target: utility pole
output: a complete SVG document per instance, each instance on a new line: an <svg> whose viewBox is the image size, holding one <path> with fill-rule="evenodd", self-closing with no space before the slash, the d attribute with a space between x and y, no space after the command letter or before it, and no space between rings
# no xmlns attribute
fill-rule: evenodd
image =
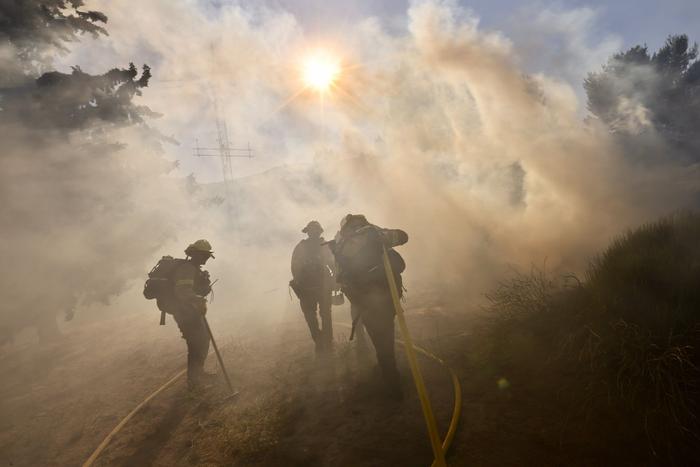
<svg viewBox="0 0 700 467"><path fill-rule="evenodd" d="M233 169L232 159L237 158L253 158L253 153L249 143L244 147L231 147L226 120L219 115L218 106L215 99L214 101L216 117L217 141L218 147L199 147L199 140L195 140L194 157L218 157L221 162L226 201L229 212L232 210L233 200L232 201Z"/></svg>

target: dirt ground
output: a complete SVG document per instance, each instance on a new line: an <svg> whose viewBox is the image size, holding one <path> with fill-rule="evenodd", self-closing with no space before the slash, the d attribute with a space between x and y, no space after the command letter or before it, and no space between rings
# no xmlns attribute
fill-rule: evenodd
<svg viewBox="0 0 700 467"><path fill-rule="evenodd" d="M287 311L267 320L240 317L233 321L210 320L238 395L231 398L221 377L205 391L191 395L182 379L158 396L131 420L94 463L101 466L307 466L428 466L432 457L421 410L401 346L396 349L406 397L398 403L385 395L372 348L348 341L349 329L335 325L335 352L317 358L300 311L292 304ZM118 422L140 402L185 366L185 346L172 319L165 328L158 326L156 314L136 313L72 327L62 340L49 345L23 344L2 351L0 366L4 377L0 381L0 466L80 466ZM566 397L568 382L555 379L530 359L532 344L523 333L508 344L509 354L499 356L498 344L489 335L484 317L424 304L406 309L409 326L417 343L447 361L460 377L464 404L459 428L448 457L449 465L490 466L559 465L645 465L646 439L633 440L623 421L612 416L590 419ZM442 435L447 429L454 403L451 381L445 369L427 358L419 358ZM336 323L349 321L347 309L333 311ZM209 354L207 371L218 371L215 356Z"/></svg>
<svg viewBox="0 0 700 467"><path fill-rule="evenodd" d="M135 333L131 330L140 316L132 315L74 327L57 341L42 345L32 341L10 348L3 348L0 358L0 368L4 377L0 380L0 465L27 466L80 465L110 429L168 375L175 373L182 365L183 347L172 333L159 332L157 321L151 320L143 332Z"/></svg>
<svg viewBox="0 0 700 467"><path fill-rule="evenodd" d="M182 379L146 406L112 441L95 465L429 465L432 457L419 404L403 354L398 353L406 395L402 402L393 402L384 394L371 343L364 347L348 341L349 329L336 325L334 354L316 357L301 314L289 313L270 323L244 323L236 330L212 323L232 379L240 395L230 399L222 379L201 394L191 395ZM0 439L0 465L25 466L81 465L110 430L143 399L184 366L184 344L172 319L166 327L158 327L152 315L133 314L74 327L61 340L46 346L30 343L2 351L0 366L5 376L0 383L1 406ZM446 430L452 410L453 394L448 374L441 366L422 358L422 364L441 432ZM429 347L434 343L424 337L443 332L435 319L416 330L416 338ZM335 320L349 322L347 310L334 312ZM207 361L208 371L218 371L213 353Z"/></svg>

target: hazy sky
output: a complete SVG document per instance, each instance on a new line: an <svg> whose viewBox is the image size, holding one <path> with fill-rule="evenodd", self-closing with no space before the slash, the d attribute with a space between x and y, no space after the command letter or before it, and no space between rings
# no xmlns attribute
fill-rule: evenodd
<svg viewBox="0 0 700 467"><path fill-rule="evenodd" d="M640 43L647 43L653 48L658 47L670 33L685 33L694 36L700 23L700 3L696 0L570 0L548 1L498 0L461 0L459 4L473 9L482 20L482 25L487 28L508 29L510 21L522 11L534 8L541 9L567 10L586 8L593 9L598 15L596 23L600 34L615 34L621 37L625 46L630 46ZM358 0L353 2L320 0L270 0L268 4L280 6L292 12L308 26L321 30L340 21L350 21L370 15L387 18L404 13L411 2L404 0Z"/></svg>
<svg viewBox="0 0 700 467"><path fill-rule="evenodd" d="M261 156L254 161L236 161L236 174L243 175L258 172L282 163L293 163L312 155L307 146L309 126L293 127L295 115L283 111L273 126L252 117L264 108L273 109L286 99L285 95L263 97L265 91L248 84L284 74L282 68L260 66L260 57L246 57L247 40L282 51L286 41L301 41L310 46L325 44L369 52L373 47L360 46L363 27L374 24L385 33L400 38L408 35L410 1L268 0L261 2L221 0L182 0L167 2L152 0L143 4L137 16L121 2L90 0L87 6L106 12L110 38L85 39L57 64L61 70L77 64L93 74L130 61L152 65L154 80L142 99L167 116L156 125L183 144L167 151L182 164L180 174L195 173L203 182L221 179L217 161L192 158L191 148L196 138L206 145L215 141L208 84L213 65L231 65L229 83L239 89L228 97L219 95L235 142L240 145L251 141ZM530 1L503 0L443 1L444 5L457 4L469 13L458 21L479 21L478 29L484 33L495 32L511 42L517 66L525 73L545 76L568 84L578 99L579 117L585 116L585 98L582 82L588 72L598 70L611 54L640 43L647 43L652 50L657 49L669 34L687 33L692 40L699 40L700 2L691 0L653 1L649 0L604 2L600 0ZM184 102L183 90L193 85L193 79L202 82L198 95L191 90L188 105L178 108L171 105L174 99ZM201 72L185 64L205 57ZM261 147L263 134L278 146ZM210 55L211 47L225 50L220 56ZM290 56L280 56L280 62L289 61ZM256 71L263 70L264 76L255 75Z"/></svg>
<svg viewBox="0 0 700 467"><path fill-rule="evenodd" d="M472 11L474 17L479 18L481 29L499 31L513 42L523 70L529 73L542 73L569 83L579 98L581 115L585 115L585 98L582 82L588 72L598 70L601 64L613 53L640 43L647 43L652 50L657 49L669 34L687 33L694 40L699 40L696 30L700 20L700 3L696 0L674 0L666 1L640 0L607 1L601 0L524 1L518 0L475 0L455 2ZM355 1L303 0L267 0L266 4L274 11L287 10L300 25L307 39L340 43L348 40L347 34L358 23L376 16L387 31L405 32L407 12L413 2L406 0L359 0ZM216 16L219 6L233 4L227 0L199 0L200 4L212 16ZM239 2L245 6L253 3Z"/></svg>

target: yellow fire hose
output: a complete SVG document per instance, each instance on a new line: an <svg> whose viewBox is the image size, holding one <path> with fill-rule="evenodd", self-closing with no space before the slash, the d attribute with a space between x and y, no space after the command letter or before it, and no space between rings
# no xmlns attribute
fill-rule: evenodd
<svg viewBox="0 0 700 467"><path fill-rule="evenodd" d="M449 425L442 446L442 450L445 455L448 452L457 430L461 416L462 402L462 393L461 384L454 370L450 367L440 358L419 346L413 345L415 351L435 361L445 368L449 372L452 382L454 394L454 405ZM347 323L337 322L333 325L339 325L351 329L352 325ZM396 338L396 342L404 346L407 344L402 340ZM437 467L437 460L434 460L430 467Z"/></svg>
<svg viewBox="0 0 700 467"><path fill-rule="evenodd" d="M418 352L435 361L447 369L450 374L453 385L454 395L454 406L449 426L444 440L442 443L442 450L445 455L449 449L456 433L461 414L462 402L462 394L461 385L457 376L453 369L446 364L443 360L422 348L414 345L414 349ZM437 460L434 460L432 467L437 467ZM397 340L400 344L405 345L404 341Z"/></svg>
<svg viewBox="0 0 700 467"><path fill-rule="evenodd" d="M411 371L421 404L433 452L434 456L433 467L446 467L445 452L450 443L443 449L434 414L421 372L416 357L414 344L406 323L390 261L385 247L383 247L383 259L384 267L401 334L402 334L404 346ZM455 389L455 407L459 406L461 411L461 390L457 391L460 382L452 372L453 382ZM432 357L444 365L442 361L424 351L423 353Z"/></svg>
<svg viewBox="0 0 700 467"><path fill-rule="evenodd" d="M91 467L94 462L106 447L114 436L118 433L129 420L149 402L159 394L170 386L187 373L187 369L184 369L179 372L140 403L125 417L119 423L104 439L84 464L83 467ZM234 390L224 364L206 316L202 315L202 319L210 338L220 367L222 371L231 394L238 394Z"/></svg>
<svg viewBox="0 0 700 467"><path fill-rule="evenodd" d="M83 465L83 467L90 467L106 447L114 436L125 426L127 422L149 402L158 395L174 383L188 371L183 369L145 399L134 408L129 414L125 416L113 430L108 434Z"/></svg>

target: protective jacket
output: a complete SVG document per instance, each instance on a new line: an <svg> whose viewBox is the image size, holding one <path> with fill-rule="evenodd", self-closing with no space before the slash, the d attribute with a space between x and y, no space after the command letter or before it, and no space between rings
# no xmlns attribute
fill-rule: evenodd
<svg viewBox="0 0 700 467"><path fill-rule="evenodd" d="M291 269L294 286L300 290L309 289L328 289L332 288L332 284L336 269L334 257L330 249L325 243L322 237L318 238L309 238L301 240L294 249L291 260Z"/></svg>
<svg viewBox="0 0 700 467"><path fill-rule="evenodd" d="M167 294L163 297L158 299L158 304L159 308L171 314L177 314L182 311L191 310L203 311L206 307L206 296L211 292L211 284L208 272L201 269L201 267L190 261L184 261L174 270L172 278L173 290L171 294Z"/></svg>

